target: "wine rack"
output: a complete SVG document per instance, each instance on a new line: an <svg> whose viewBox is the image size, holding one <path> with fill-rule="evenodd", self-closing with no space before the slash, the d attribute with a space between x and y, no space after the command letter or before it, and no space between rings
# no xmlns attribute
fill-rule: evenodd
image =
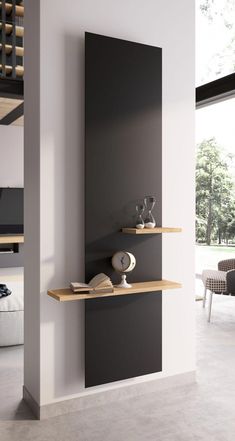
<svg viewBox="0 0 235 441"><path fill-rule="evenodd" d="M22 0L2 0L0 3L0 78L5 78L22 80L24 75L24 65L23 61L24 53L24 8Z"/></svg>

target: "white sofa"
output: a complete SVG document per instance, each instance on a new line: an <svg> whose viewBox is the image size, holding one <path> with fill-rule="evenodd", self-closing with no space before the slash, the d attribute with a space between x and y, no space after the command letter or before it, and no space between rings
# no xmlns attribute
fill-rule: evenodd
<svg viewBox="0 0 235 441"><path fill-rule="evenodd" d="M0 346L6 346L19 345L23 344L24 340L23 333L24 300L23 293L23 282L7 281L1 283L7 284L7 286L12 292L11 296L5 297L0 299Z"/></svg>

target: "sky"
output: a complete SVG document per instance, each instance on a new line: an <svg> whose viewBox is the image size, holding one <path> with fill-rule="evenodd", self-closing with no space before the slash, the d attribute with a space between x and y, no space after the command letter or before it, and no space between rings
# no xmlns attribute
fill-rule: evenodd
<svg viewBox="0 0 235 441"><path fill-rule="evenodd" d="M235 155L235 126L234 122L235 114L235 98L231 98L226 100L219 103L213 104L196 110L196 144L198 144L205 139L209 139L215 137L218 144L228 152ZM232 171L235 176L235 167Z"/></svg>

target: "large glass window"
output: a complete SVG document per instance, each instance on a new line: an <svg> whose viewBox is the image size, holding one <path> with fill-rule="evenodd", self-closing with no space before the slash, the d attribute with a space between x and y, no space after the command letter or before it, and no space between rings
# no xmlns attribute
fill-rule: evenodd
<svg viewBox="0 0 235 441"><path fill-rule="evenodd" d="M230 74L235 71L235 0L196 0L196 21L197 25L196 40L196 87L201 85Z"/></svg>
<svg viewBox="0 0 235 441"><path fill-rule="evenodd" d="M234 257L235 235L235 129L234 125L235 103L235 97L221 102L197 109L196 114L196 138L197 144L196 157L197 157L196 166L196 273L201 274L202 270L206 268L216 268L218 261L227 258Z"/></svg>

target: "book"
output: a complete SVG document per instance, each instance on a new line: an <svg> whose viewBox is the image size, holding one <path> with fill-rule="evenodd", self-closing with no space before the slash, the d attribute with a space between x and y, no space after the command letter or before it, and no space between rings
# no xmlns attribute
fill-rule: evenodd
<svg viewBox="0 0 235 441"><path fill-rule="evenodd" d="M99 292L110 293L114 292L114 290L112 282L108 276L103 273L101 273L92 278L88 284L80 282L71 282L70 286L73 292L76 293L85 293L83 292L95 293Z"/></svg>

